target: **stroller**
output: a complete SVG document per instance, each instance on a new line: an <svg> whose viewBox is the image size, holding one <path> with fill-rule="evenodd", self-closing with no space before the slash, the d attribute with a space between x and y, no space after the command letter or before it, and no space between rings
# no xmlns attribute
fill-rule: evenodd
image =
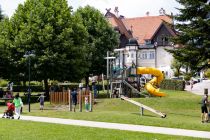
<svg viewBox="0 0 210 140"><path fill-rule="evenodd" d="M8 109L7 107L7 110L5 110L4 115L1 117L4 118L14 119L14 113L15 107L13 103L8 102L7 105Z"/></svg>

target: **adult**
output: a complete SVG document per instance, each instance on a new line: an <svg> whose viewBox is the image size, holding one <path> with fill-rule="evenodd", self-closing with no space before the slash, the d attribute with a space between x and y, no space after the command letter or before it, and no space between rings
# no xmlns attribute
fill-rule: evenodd
<svg viewBox="0 0 210 140"><path fill-rule="evenodd" d="M190 85L191 89L192 90L194 82L192 78L190 81Z"/></svg>
<svg viewBox="0 0 210 140"><path fill-rule="evenodd" d="M201 121L202 123L207 122L208 122L208 111L207 107L208 103L208 94L204 94L203 98L202 96L201 105Z"/></svg>
<svg viewBox="0 0 210 140"><path fill-rule="evenodd" d="M3 98L4 92L2 88L0 88L0 98Z"/></svg>
<svg viewBox="0 0 210 140"><path fill-rule="evenodd" d="M73 105L73 109L75 113L76 110L77 100L77 93L76 88L74 88L71 93Z"/></svg>
<svg viewBox="0 0 210 140"><path fill-rule="evenodd" d="M44 93L42 93L37 100L41 101L40 102L40 110L43 110L44 108L44 97L45 99Z"/></svg>
<svg viewBox="0 0 210 140"><path fill-rule="evenodd" d="M15 97L13 101L14 105L15 103L15 114L16 114L18 119L20 119L20 115L21 107L23 104L21 99L19 95L19 94L18 92L15 96Z"/></svg>

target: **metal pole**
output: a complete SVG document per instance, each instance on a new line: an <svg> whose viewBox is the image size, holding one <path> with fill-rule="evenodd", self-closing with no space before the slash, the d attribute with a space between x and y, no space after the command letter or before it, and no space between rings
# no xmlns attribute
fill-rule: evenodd
<svg viewBox="0 0 210 140"><path fill-rule="evenodd" d="M72 102L71 95L71 91L72 90L68 89L69 99L69 111L72 111Z"/></svg>
<svg viewBox="0 0 210 140"><path fill-rule="evenodd" d="M109 51L107 51L107 97L109 94L109 58L108 60L109 55Z"/></svg>
<svg viewBox="0 0 210 140"><path fill-rule="evenodd" d="M29 82L28 95L28 110L30 113L30 98L31 94L30 85L30 53L28 57L29 57Z"/></svg>

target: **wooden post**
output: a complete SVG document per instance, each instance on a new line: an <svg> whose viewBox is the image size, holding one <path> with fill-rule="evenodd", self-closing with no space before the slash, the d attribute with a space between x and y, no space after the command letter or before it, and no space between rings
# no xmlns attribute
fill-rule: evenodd
<svg viewBox="0 0 210 140"><path fill-rule="evenodd" d="M72 90L68 89L69 101L69 111L72 111L72 102L71 95L71 91Z"/></svg>
<svg viewBox="0 0 210 140"><path fill-rule="evenodd" d="M204 90L204 94L208 95L208 88L205 88Z"/></svg>
<svg viewBox="0 0 210 140"><path fill-rule="evenodd" d="M79 90L79 111L82 112L82 92L83 91Z"/></svg>
<svg viewBox="0 0 210 140"><path fill-rule="evenodd" d="M89 111L92 112L92 104L93 106L92 98L92 94L93 93L89 92L89 102L90 106L89 107Z"/></svg>
<svg viewBox="0 0 210 140"><path fill-rule="evenodd" d="M50 105L52 102L52 92L49 92L50 98Z"/></svg>
<svg viewBox="0 0 210 140"><path fill-rule="evenodd" d="M143 106L142 108L141 106L141 116L143 116L144 110Z"/></svg>

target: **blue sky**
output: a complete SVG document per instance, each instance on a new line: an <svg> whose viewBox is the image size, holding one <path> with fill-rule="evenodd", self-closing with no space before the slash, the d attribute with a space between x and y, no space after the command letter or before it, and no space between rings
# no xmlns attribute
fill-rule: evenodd
<svg viewBox="0 0 210 140"><path fill-rule="evenodd" d="M119 10L119 14L122 15L124 15L126 17L134 17L145 16L147 11L148 12L149 12L151 16L154 16L159 14L159 10L160 8L164 8L167 14L170 14L172 12L175 14L179 13L178 12L175 8L175 7L179 8L181 6L174 0L68 0L68 4L72 6L75 11L79 6L83 6L88 5L92 6L98 9L103 13L107 12L106 11L105 9L107 8L111 8L113 10L111 10L113 13L114 8L117 6ZM16 7L17 9L18 4L22 3L23 4L25 0L0 0L0 4L4 14L10 17L12 16L15 11Z"/></svg>

